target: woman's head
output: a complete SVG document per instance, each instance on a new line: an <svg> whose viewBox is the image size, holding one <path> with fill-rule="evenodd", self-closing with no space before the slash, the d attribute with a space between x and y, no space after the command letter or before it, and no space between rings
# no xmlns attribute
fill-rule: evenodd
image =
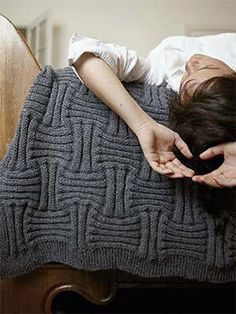
<svg viewBox="0 0 236 314"><path fill-rule="evenodd" d="M222 77L235 75L235 71L226 64L220 60L201 54L195 54L186 62L185 67L186 71L182 78L180 86L179 92L182 102L185 100L186 94L192 96L194 91L199 85L205 81L211 79L209 78L224 76Z"/></svg>
<svg viewBox="0 0 236 314"><path fill-rule="evenodd" d="M213 77L204 81L197 86L192 94L185 94L185 98L183 102L180 95L175 94L171 108L171 123L175 130L188 144L192 153L200 153L209 147L229 141L236 141L236 72L230 76L225 76Z"/></svg>
<svg viewBox="0 0 236 314"><path fill-rule="evenodd" d="M235 72L230 75L213 77L200 83L194 90L193 93L186 93L183 102L181 95L176 94L171 105L170 116L170 127L179 134L189 147L193 155L192 160L187 160L177 150L175 153L180 160L187 166L195 170L195 174L203 174L208 173L217 168L223 163L223 155L217 156L209 160L203 160L199 158L199 155L208 148L219 144L232 141L236 141L236 74ZM213 210L213 212L222 209L226 206L225 199L221 201L219 198L223 195L225 189L213 188L203 185L199 185L202 195L203 201L210 211Z"/></svg>

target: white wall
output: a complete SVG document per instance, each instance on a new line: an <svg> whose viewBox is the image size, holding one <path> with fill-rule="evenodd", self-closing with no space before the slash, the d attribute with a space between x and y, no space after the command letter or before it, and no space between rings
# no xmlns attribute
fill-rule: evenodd
<svg viewBox="0 0 236 314"><path fill-rule="evenodd" d="M73 32L79 32L85 35L90 36L109 42L114 42L121 45L124 45L131 49L135 49L141 56L146 56L150 50L156 46L161 40L167 36L186 34L186 29L192 25L198 27L218 28L221 31L236 31L236 0L116 0L49 0L42 0L38 1L26 0L21 0L17 1L11 0L4 1L0 0L0 13L8 17L16 26L24 26L30 23L39 15L49 9L51 13L51 19L53 27L53 60L52 65L58 68L63 67L67 65L67 52L69 39Z"/></svg>

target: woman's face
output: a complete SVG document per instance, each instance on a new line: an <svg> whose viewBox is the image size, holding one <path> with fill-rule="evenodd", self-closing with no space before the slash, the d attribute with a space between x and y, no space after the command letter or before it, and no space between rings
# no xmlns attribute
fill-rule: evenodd
<svg viewBox="0 0 236 314"><path fill-rule="evenodd" d="M234 73L234 70L227 65L223 62L217 59L201 54L194 54L185 64L185 69L186 71L183 76L181 82L179 91L180 95L186 91L191 95L192 95L197 86L204 81L209 79L213 77L220 76L229 75Z"/></svg>

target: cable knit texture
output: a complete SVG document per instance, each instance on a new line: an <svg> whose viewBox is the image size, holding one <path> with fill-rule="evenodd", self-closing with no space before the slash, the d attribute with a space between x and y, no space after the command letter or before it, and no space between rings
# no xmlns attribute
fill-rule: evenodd
<svg viewBox="0 0 236 314"><path fill-rule="evenodd" d="M27 96L20 117L14 137L0 165L0 278L7 278L26 273L48 262L59 262L84 270L118 269L146 277L179 277L217 283L235 281L236 275L236 220L233 213L227 213L227 222L224 227L223 235L216 232L214 219L205 212L198 195L197 184L188 179L170 179L152 170L144 156L136 136L121 118L96 97L85 85L80 82L70 66L56 70L47 64L35 78ZM156 121L168 126L170 98L174 92L165 87L133 82L123 84L129 92L145 111Z"/></svg>

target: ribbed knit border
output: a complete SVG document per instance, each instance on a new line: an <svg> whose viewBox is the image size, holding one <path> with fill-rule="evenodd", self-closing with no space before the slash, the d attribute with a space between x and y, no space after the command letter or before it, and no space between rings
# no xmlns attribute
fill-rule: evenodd
<svg viewBox="0 0 236 314"><path fill-rule="evenodd" d="M92 271L112 269L116 269L128 272L138 276L151 278L168 277L180 277L193 280L217 283L236 282L236 267L232 266L231 268L223 269L210 267L202 262L189 256L172 255L161 260L153 260L143 259L139 257L133 252L126 249L109 247L89 248L85 251L71 250L67 244L62 242L45 242L37 244L27 251L20 255L10 258L1 263L0 278L5 279L25 274L41 266L50 262L58 262L81 270Z"/></svg>

